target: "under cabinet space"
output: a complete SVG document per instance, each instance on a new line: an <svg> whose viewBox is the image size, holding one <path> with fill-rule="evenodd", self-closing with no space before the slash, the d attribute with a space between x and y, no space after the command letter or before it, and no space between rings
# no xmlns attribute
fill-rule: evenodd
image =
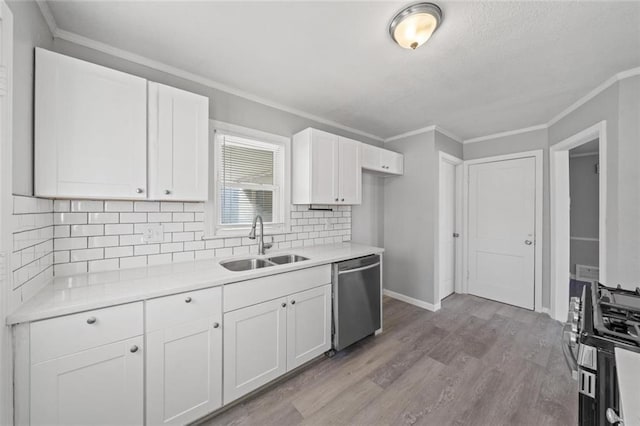
<svg viewBox="0 0 640 426"><path fill-rule="evenodd" d="M157 83L149 82L148 124L149 140L149 198L156 200L175 200L206 201L208 193L208 135L209 101L206 97Z"/></svg>
<svg viewBox="0 0 640 426"><path fill-rule="evenodd" d="M222 404L222 287L203 290L185 293L154 299L147 302L146 311L147 326L146 387L146 399L147 423L152 425L189 423L219 408Z"/></svg>

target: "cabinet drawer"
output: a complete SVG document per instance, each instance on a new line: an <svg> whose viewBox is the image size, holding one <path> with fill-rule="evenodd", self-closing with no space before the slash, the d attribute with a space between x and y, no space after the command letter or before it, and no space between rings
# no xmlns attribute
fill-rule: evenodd
<svg viewBox="0 0 640 426"><path fill-rule="evenodd" d="M206 289L189 292L153 299L146 302L146 331L148 332L172 326L178 324L204 318L211 317L220 322L222 319L222 291L220 287Z"/></svg>
<svg viewBox="0 0 640 426"><path fill-rule="evenodd" d="M331 265L323 265L284 273L225 285L224 312L229 312L238 309L292 294L331 283Z"/></svg>
<svg viewBox="0 0 640 426"><path fill-rule="evenodd" d="M143 309L142 302L128 304L69 315L35 322L30 325L31 341L31 363L34 364L110 343L126 339L143 334Z"/></svg>

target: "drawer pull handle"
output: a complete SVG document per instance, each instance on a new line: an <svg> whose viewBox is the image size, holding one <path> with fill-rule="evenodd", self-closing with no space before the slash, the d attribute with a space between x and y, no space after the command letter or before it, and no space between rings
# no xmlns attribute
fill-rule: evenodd
<svg viewBox="0 0 640 426"><path fill-rule="evenodd" d="M286 303L282 303L281 305L284 309L287 305Z"/></svg>
<svg viewBox="0 0 640 426"><path fill-rule="evenodd" d="M190 303L192 300L192 298L191 297L187 297L185 300L186 303Z"/></svg>
<svg viewBox="0 0 640 426"><path fill-rule="evenodd" d="M295 303L295 300L292 300L291 303L291 305L295 305L296 301Z"/></svg>
<svg viewBox="0 0 640 426"><path fill-rule="evenodd" d="M137 352L139 348L138 347L137 345L133 345L130 349L130 352L133 353Z"/></svg>
<svg viewBox="0 0 640 426"><path fill-rule="evenodd" d="M221 325L217 322L216 321L213 325L213 328L219 328L220 326Z"/></svg>
<svg viewBox="0 0 640 426"><path fill-rule="evenodd" d="M96 317L89 317L86 322L89 324L93 324L97 321Z"/></svg>

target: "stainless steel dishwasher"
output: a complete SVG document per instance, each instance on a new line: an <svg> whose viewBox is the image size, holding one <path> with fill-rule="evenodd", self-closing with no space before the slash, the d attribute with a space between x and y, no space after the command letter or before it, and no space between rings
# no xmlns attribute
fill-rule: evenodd
<svg viewBox="0 0 640 426"><path fill-rule="evenodd" d="M372 255L333 264L333 276L332 280L333 288L333 349L339 351L369 335L381 328L380 255Z"/></svg>

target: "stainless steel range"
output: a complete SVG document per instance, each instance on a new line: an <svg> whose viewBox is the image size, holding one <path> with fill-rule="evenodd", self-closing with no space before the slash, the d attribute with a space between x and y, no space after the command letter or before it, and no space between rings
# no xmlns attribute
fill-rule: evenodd
<svg viewBox="0 0 640 426"><path fill-rule="evenodd" d="M640 288L632 291L619 288L613 288L594 282L584 288L581 298L571 298L569 316L563 332L563 347L565 358L579 384L579 422L581 426L623 424L620 414L620 401L617 381L614 349L618 347L640 353Z"/></svg>

